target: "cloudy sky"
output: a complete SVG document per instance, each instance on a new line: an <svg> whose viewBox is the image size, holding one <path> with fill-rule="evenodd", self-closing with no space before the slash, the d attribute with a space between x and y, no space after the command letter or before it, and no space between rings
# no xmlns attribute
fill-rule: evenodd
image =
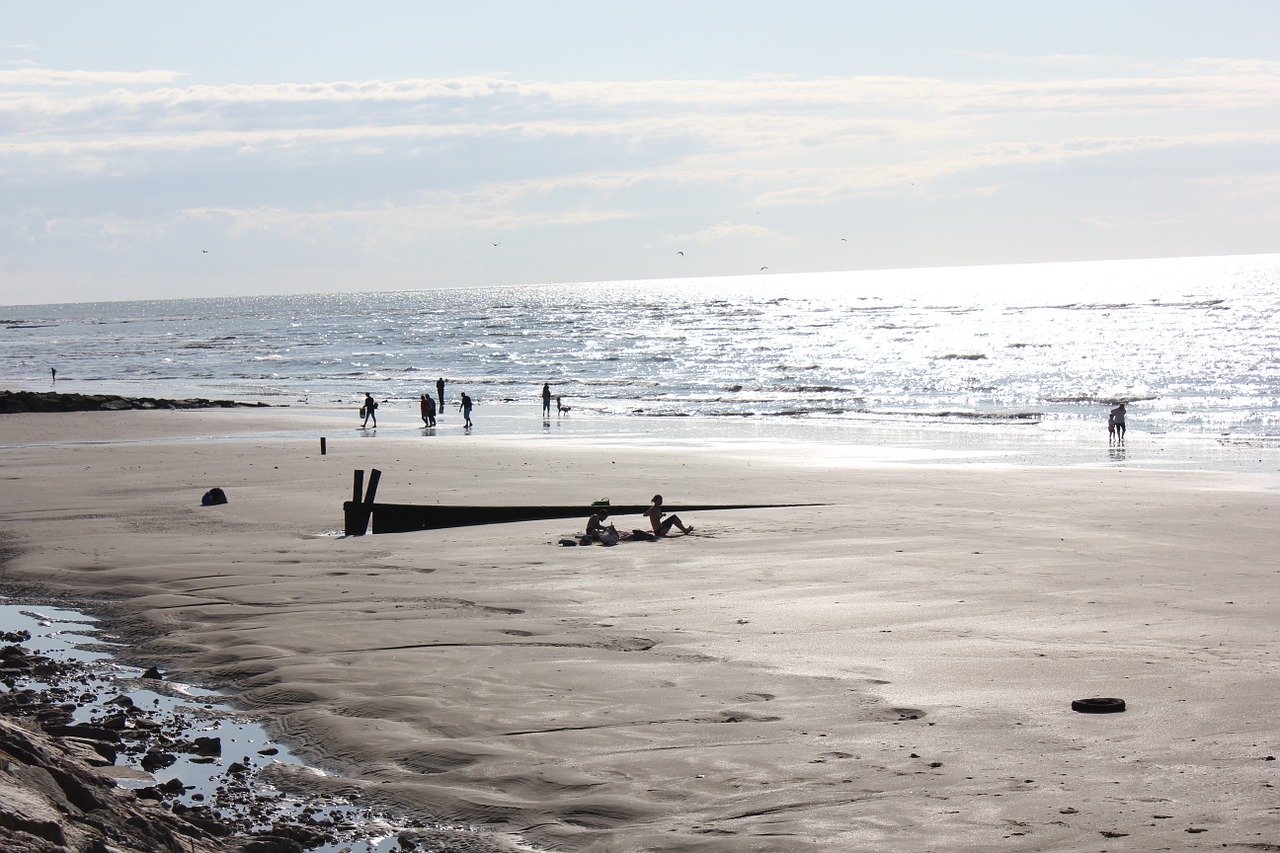
<svg viewBox="0 0 1280 853"><path fill-rule="evenodd" d="M1271 0L1171 0L776 2L746 0L342 2L276 0L31 2L0 2L0 304L208 295L371 290L1270 252L1280 251L1280 5Z"/></svg>

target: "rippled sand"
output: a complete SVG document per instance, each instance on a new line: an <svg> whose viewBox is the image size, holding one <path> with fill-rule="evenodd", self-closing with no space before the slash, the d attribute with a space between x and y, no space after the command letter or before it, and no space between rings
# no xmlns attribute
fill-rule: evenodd
<svg viewBox="0 0 1280 853"><path fill-rule="evenodd" d="M295 784L351 792L411 814L480 825L547 850L945 850L1216 849L1280 844L1275 798L1280 599L1276 491L1255 477L1128 470L903 466L876 450L742 442L664 447L659 439L512 437L357 433L346 420L314 423L283 411L15 415L0 417L0 457L7 482L0 500L0 531L13 555L0 577L6 587L105 597L116 628L134 640L138 660L232 692L266 716L278 734L335 775L293 779ZM381 469L380 500L410 503L642 503L659 490L674 511L683 503L818 502L822 507L704 513L687 517L696 534L614 547L557 547L577 522L549 521L354 538L338 536L355 469ZM1074 714L1073 698L1123 697L1125 714ZM199 497L213 485L226 489L228 505L202 508Z"/></svg>

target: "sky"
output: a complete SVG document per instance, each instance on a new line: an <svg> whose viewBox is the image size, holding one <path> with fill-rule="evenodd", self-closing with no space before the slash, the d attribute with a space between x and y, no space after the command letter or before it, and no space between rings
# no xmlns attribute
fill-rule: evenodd
<svg viewBox="0 0 1280 853"><path fill-rule="evenodd" d="M666 279L806 272L1280 252L1280 4L1271 0L965 0L758 2L751 0L344 2L278 0L30 2L0 0L0 304Z"/></svg>

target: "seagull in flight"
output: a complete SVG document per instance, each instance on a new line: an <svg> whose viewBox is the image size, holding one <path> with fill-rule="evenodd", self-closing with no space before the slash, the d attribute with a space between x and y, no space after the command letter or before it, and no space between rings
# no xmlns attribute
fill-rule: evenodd
<svg viewBox="0 0 1280 853"><path fill-rule="evenodd" d="M763 266L759 269L762 271L767 271L769 268L767 266Z"/></svg>
<svg viewBox="0 0 1280 853"><path fill-rule="evenodd" d="M684 256L684 252L682 251L677 251L676 253L677 255Z"/></svg>

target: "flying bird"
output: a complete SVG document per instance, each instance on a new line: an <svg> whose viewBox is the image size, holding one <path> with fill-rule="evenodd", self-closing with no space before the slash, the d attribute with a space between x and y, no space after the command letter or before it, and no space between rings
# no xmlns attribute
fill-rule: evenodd
<svg viewBox="0 0 1280 853"><path fill-rule="evenodd" d="M767 266L763 266L759 269L762 271L765 271L769 269Z"/></svg>
<svg viewBox="0 0 1280 853"><path fill-rule="evenodd" d="M676 253L677 255L684 256L684 252L682 251L677 251Z"/></svg>

